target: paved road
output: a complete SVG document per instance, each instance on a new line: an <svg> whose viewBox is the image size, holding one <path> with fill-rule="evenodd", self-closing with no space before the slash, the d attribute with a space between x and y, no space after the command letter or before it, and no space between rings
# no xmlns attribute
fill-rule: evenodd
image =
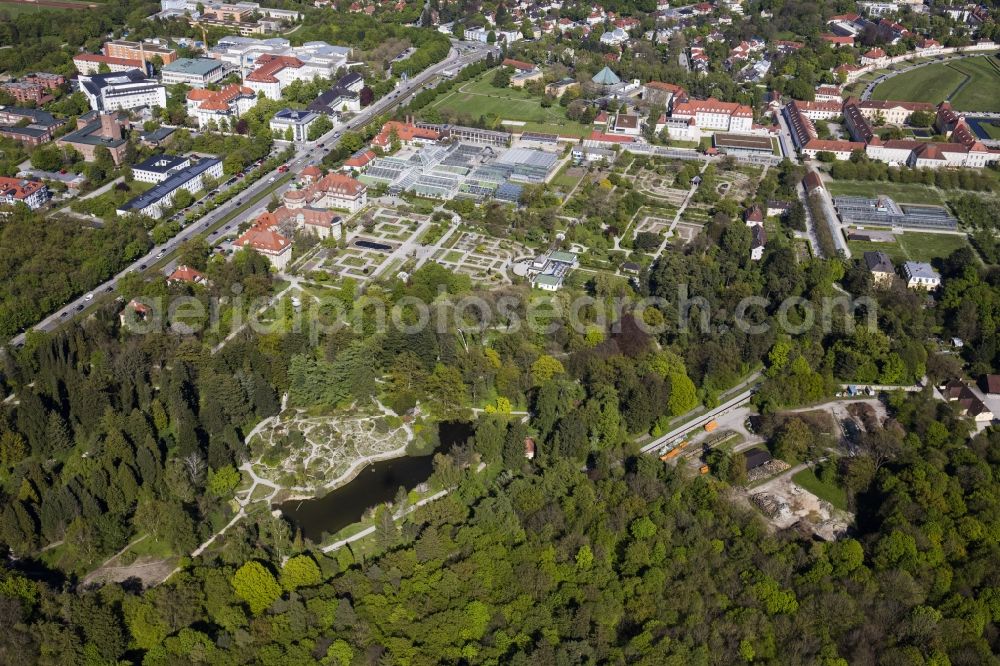
<svg viewBox="0 0 1000 666"><path fill-rule="evenodd" d="M757 389L753 387L746 390L722 404L691 421L686 423L654 440L640 449L644 453L651 453L674 440L684 436L689 432L700 428L719 417L748 403Z"/></svg>
<svg viewBox="0 0 1000 666"><path fill-rule="evenodd" d="M447 69L457 70L485 58L492 48L486 44L453 41L453 46L447 58L398 86L396 90L363 110L343 126L335 128L311 144L297 147L295 156L286 163L290 173L296 174L309 164L316 163L338 144L342 131L359 129L374 119L400 105L422 89L423 85ZM203 234L226 216L238 210L267 189L273 187L273 181L266 174L242 193L183 229L165 244L155 247L112 278L92 290L91 294L97 295L113 292L119 281L127 274L138 271L144 271L165 257L169 258L181 244L199 234ZM86 311L86 307L91 301L82 295L50 315L34 326L35 330L50 331ZM236 219L206 237L209 242L214 242L231 232L239 224ZM26 336L22 333L10 339L10 345L22 346ZM274 190L278 196L287 186Z"/></svg>

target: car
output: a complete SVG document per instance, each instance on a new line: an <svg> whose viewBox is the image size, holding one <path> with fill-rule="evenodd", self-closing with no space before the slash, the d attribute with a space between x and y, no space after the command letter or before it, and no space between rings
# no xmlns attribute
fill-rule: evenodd
<svg viewBox="0 0 1000 666"><path fill-rule="evenodd" d="M236 176L236 178L242 178L246 175L242 172L239 172Z"/></svg>
<svg viewBox="0 0 1000 666"><path fill-rule="evenodd" d="M81 311L84 309L84 305L82 304L78 304L75 308L76 311Z"/></svg>
<svg viewBox="0 0 1000 666"><path fill-rule="evenodd" d="M338 138L340 137L342 133L338 131L339 132L335 132L334 137L334 138Z"/></svg>
<svg viewBox="0 0 1000 666"><path fill-rule="evenodd" d="M157 260L163 257L166 251L162 250L156 255Z"/></svg>
<svg viewBox="0 0 1000 666"><path fill-rule="evenodd" d="M147 268L147 264L141 264L140 266L140 270L144 270Z"/></svg>
<svg viewBox="0 0 1000 666"><path fill-rule="evenodd" d="M59 314L60 318L66 317L68 314L68 312L64 311Z"/></svg>
<svg viewBox="0 0 1000 666"><path fill-rule="evenodd" d="M112 286L107 286L104 291L107 293L109 293L113 291L114 287Z"/></svg>
<svg viewBox="0 0 1000 666"><path fill-rule="evenodd" d="M277 179L276 178L275 176L271 176L268 180L268 182L273 182Z"/></svg>
<svg viewBox="0 0 1000 666"><path fill-rule="evenodd" d="M321 143L317 145L319 148L323 148L325 147L325 143Z"/></svg>
<svg viewBox="0 0 1000 666"><path fill-rule="evenodd" d="M93 300L94 296L93 292L86 294L85 299L86 301L90 301Z"/></svg>

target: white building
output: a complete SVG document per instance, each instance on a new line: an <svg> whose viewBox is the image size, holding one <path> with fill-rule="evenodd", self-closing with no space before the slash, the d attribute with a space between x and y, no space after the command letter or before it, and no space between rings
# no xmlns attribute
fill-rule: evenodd
<svg viewBox="0 0 1000 666"><path fill-rule="evenodd" d="M165 107L167 101L166 90L164 86L153 80L146 79L141 71L134 69L119 73L99 74L91 76L80 76L78 80L79 88L87 98L92 109L98 111L110 111L134 109L142 107Z"/></svg>
<svg viewBox="0 0 1000 666"><path fill-rule="evenodd" d="M19 203L23 203L33 210L38 208L48 200L49 193L46 185L41 181L4 177L0 177L0 204L7 205L13 205Z"/></svg>
<svg viewBox="0 0 1000 666"><path fill-rule="evenodd" d="M226 74L225 65L220 61L210 58L181 58L171 63L163 66L161 73L161 82L166 85L182 83L195 88L203 88L209 84L215 83L223 79Z"/></svg>
<svg viewBox="0 0 1000 666"><path fill-rule="evenodd" d="M282 140L287 140L287 132L291 129L293 142L304 142L308 140L309 128L319 119L319 115L310 111L300 111L285 108L276 113L270 121L270 128L275 138Z"/></svg>
<svg viewBox="0 0 1000 666"><path fill-rule="evenodd" d="M705 100L690 100L682 102L675 102L672 111L671 118L685 120L693 119L698 127L703 130L723 131L733 133L746 133L752 131L753 119L753 110L748 106L736 103L723 102L711 97Z"/></svg>
<svg viewBox="0 0 1000 666"><path fill-rule="evenodd" d="M190 159L184 156L162 154L164 155L155 155L131 167L134 179L141 182L154 183L161 182L173 174L190 166Z"/></svg>
<svg viewBox="0 0 1000 666"><path fill-rule="evenodd" d="M941 283L940 275L933 268L930 264L921 262L914 262L910 261L903 264L903 273L909 288L919 288L927 290L932 290L937 288Z"/></svg>
<svg viewBox="0 0 1000 666"><path fill-rule="evenodd" d="M205 189L204 176L220 179L223 175L222 161L216 158L204 158L187 167L170 173L154 187L129 201L117 210L118 215L141 214L157 219L169 208L177 191L185 190L193 194Z"/></svg>

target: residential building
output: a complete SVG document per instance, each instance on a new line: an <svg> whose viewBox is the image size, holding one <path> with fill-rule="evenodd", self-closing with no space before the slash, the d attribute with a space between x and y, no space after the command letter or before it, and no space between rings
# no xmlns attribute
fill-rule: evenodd
<svg viewBox="0 0 1000 666"><path fill-rule="evenodd" d="M77 129L57 139L56 144L61 147L65 146L72 147L83 155L85 161L94 161L96 157L96 148L101 147L108 149L115 164L120 165L124 156L127 145L127 136L128 118L117 113L104 113L92 111L79 117L77 121Z"/></svg>
<svg viewBox="0 0 1000 666"><path fill-rule="evenodd" d="M190 166L190 158L183 156L162 154L152 156L132 167L133 178L139 182L158 183L166 179L171 175Z"/></svg>
<svg viewBox="0 0 1000 666"><path fill-rule="evenodd" d="M318 95L307 107L307 110L315 113L337 117L342 113L351 112L358 113L361 109L360 97L359 92L336 86Z"/></svg>
<svg viewBox="0 0 1000 666"><path fill-rule="evenodd" d="M210 84L218 82L226 76L225 66L220 61L210 58L180 58L163 67L161 71L161 82L166 85L182 83L195 88L203 88Z"/></svg>
<svg viewBox="0 0 1000 666"><path fill-rule="evenodd" d="M43 85L22 80L3 83L0 87L3 91L14 98L16 102L21 104L32 103L40 106L54 100L54 98L51 94L51 89Z"/></svg>
<svg viewBox="0 0 1000 666"><path fill-rule="evenodd" d="M1000 374L988 374L983 377L983 389L986 394L993 395L1000 395Z"/></svg>
<svg viewBox="0 0 1000 666"><path fill-rule="evenodd" d="M170 207L177 192L185 190L193 194L205 189L205 176L220 180L223 175L222 161L216 158L204 158L178 170L167 171L167 176L151 189L130 200L116 210L118 215L141 214L157 219ZM146 165L147 169L152 165Z"/></svg>
<svg viewBox="0 0 1000 666"><path fill-rule="evenodd" d="M310 207L292 209L281 206L274 211L262 213L258 218L255 225L271 227L283 235L291 237L297 231L309 233L323 239L330 237L338 239L342 237L343 233L342 218L332 211Z"/></svg>
<svg viewBox="0 0 1000 666"><path fill-rule="evenodd" d="M291 135L291 140L295 142L304 142L308 140L309 129L321 116L311 111L300 111L286 108L279 111L272 117L269 125L274 137L278 139L289 140L289 131Z"/></svg>
<svg viewBox="0 0 1000 666"><path fill-rule="evenodd" d="M376 153L369 149L363 148L355 153L343 163L342 169L346 171L362 171L377 157Z"/></svg>
<svg viewBox="0 0 1000 666"><path fill-rule="evenodd" d="M37 146L52 140L54 131L63 124L63 121L55 119L50 113L34 109L15 107L0 107L0 136L13 140L28 146Z"/></svg>
<svg viewBox="0 0 1000 666"><path fill-rule="evenodd" d="M306 207L343 209L355 213L367 204L367 187L361 182L343 173L330 173L300 190L288 190L282 195L286 207L293 210Z"/></svg>
<svg viewBox="0 0 1000 666"><path fill-rule="evenodd" d="M866 251L863 256L866 267L872 275L874 283L876 287L890 286L895 275L895 269L890 258L885 252L879 251Z"/></svg>
<svg viewBox="0 0 1000 666"><path fill-rule="evenodd" d="M937 288L941 283L941 277L929 263L908 261L903 264L903 274L909 288L919 288L927 290L932 290Z"/></svg>
<svg viewBox="0 0 1000 666"><path fill-rule="evenodd" d="M860 61L862 66L867 66L884 67L888 62L888 57L885 51L880 48L873 48L866 52L861 56Z"/></svg>
<svg viewBox="0 0 1000 666"><path fill-rule="evenodd" d="M107 56L152 63L153 59L158 57L163 65L169 65L178 59L177 51L156 41L147 41L139 42L123 40L115 40L104 43L103 53Z"/></svg>
<svg viewBox="0 0 1000 666"><path fill-rule="evenodd" d="M152 71L148 63L138 59L122 58L98 54L81 53L74 56L73 61L78 72L82 75L94 75L100 73L103 65L111 72L125 72L131 70L140 70L148 75Z"/></svg>
<svg viewBox="0 0 1000 666"><path fill-rule="evenodd" d="M672 118L683 120L693 119L698 127L703 130L723 131L735 133L748 132L752 129L753 121L753 110L748 106L736 103L723 102L711 97L705 100L687 100L674 103L671 115Z"/></svg>
<svg viewBox="0 0 1000 666"><path fill-rule="evenodd" d="M165 107L167 100L165 87L157 82L146 78L137 68L122 72L78 77L79 88L87 98L92 109L98 111L114 111L122 109L133 109L143 107Z"/></svg>
<svg viewBox="0 0 1000 666"><path fill-rule="evenodd" d="M0 205L13 205L22 203L32 210L36 209L43 205L49 198L49 193L46 185L42 181L5 177L0 177Z"/></svg>
<svg viewBox="0 0 1000 666"><path fill-rule="evenodd" d="M167 278L167 284L203 284L208 282L204 274L197 270L183 264L176 267Z"/></svg>
<svg viewBox="0 0 1000 666"><path fill-rule="evenodd" d="M951 380L939 389L942 395L947 401L957 403L960 415L970 417L978 423L989 423L994 419L994 415L981 399L965 382L958 380Z"/></svg>
<svg viewBox="0 0 1000 666"><path fill-rule="evenodd" d="M842 114L842 103L838 100L834 101L801 101L795 100L789 103L795 105L801 113L811 120L824 120L836 118Z"/></svg>
<svg viewBox="0 0 1000 666"><path fill-rule="evenodd" d="M252 89L235 84L230 84L217 91L198 89L192 90L187 93L187 112L197 120L199 127L204 127L212 121L217 125L224 119L231 124L256 104L258 98Z"/></svg>

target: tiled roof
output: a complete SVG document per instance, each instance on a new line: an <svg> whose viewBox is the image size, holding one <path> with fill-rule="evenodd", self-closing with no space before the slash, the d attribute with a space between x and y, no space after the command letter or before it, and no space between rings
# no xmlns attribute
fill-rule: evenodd
<svg viewBox="0 0 1000 666"><path fill-rule="evenodd" d="M278 81L275 74L281 70L287 68L298 68L302 67L304 63L297 58L290 56L276 56L272 54L263 54L257 60L258 68L246 77L246 81L265 83L274 83Z"/></svg>

